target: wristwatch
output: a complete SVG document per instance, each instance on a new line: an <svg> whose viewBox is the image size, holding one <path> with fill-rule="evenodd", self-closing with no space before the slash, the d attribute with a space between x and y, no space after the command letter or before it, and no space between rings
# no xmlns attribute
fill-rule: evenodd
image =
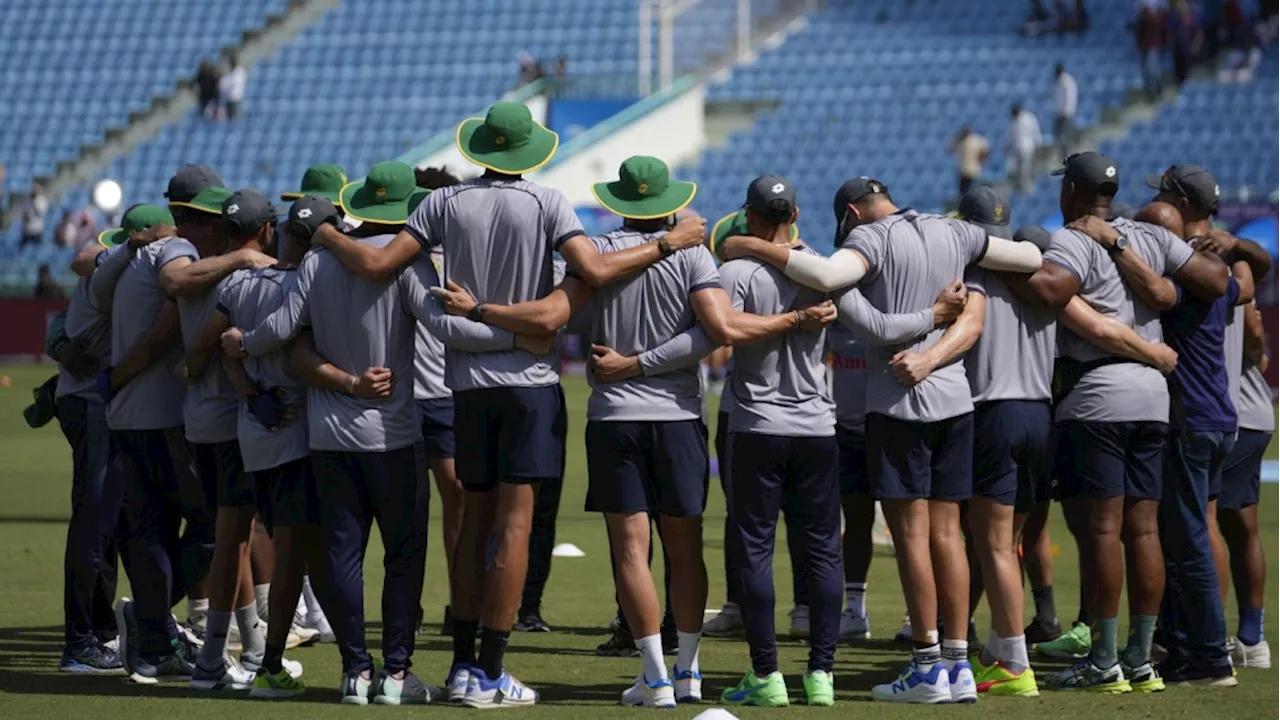
<svg viewBox="0 0 1280 720"><path fill-rule="evenodd" d="M482 323L484 322L483 317L483 309L484 305L482 303L478 303L467 313L467 319L475 322Z"/></svg>
<svg viewBox="0 0 1280 720"><path fill-rule="evenodd" d="M661 256L665 258L673 253L674 251L670 245L665 234L657 239L657 242L660 250Z"/></svg>
<svg viewBox="0 0 1280 720"><path fill-rule="evenodd" d="M1127 237L1123 235L1120 235L1112 246L1107 249L1108 254L1113 258L1128 249L1129 243Z"/></svg>

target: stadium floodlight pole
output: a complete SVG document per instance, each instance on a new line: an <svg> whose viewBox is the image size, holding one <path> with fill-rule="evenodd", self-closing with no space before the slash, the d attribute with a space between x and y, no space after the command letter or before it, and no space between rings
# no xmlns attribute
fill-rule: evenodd
<svg viewBox="0 0 1280 720"><path fill-rule="evenodd" d="M749 52L751 43L751 0L738 0L736 5L737 35L737 57L739 61L744 60Z"/></svg>
<svg viewBox="0 0 1280 720"><path fill-rule="evenodd" d="M674 74L674 54L673 23L676 12L674 0L659 0L659 89L666 89L671 84Z"/></svg>
<svg viewBox="0 0 1280 720"><path fill-rule="evenodd" d="M652 92L652 8L654 0L638 0L639 4L638 11L639 24L638 31L638 94L642 97L646 96Z"/></svg>

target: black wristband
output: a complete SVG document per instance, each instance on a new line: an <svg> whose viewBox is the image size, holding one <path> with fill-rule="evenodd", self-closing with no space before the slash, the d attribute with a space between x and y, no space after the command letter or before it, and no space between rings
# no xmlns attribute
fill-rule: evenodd
<svg viewBox="0 0 1280 720"><path fill-rule="evenodd" d="M467 313L467 319L480 323L484 323L483 314L483 304L478 303Z"/></svg>

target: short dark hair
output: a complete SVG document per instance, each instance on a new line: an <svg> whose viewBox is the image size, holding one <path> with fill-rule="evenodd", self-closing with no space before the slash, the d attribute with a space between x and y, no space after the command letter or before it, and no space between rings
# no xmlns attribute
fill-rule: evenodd
<svg viewBox="0 0 1280 720"><path fill-rule="evenodd" d="M415 184L419 187L430 190L435 190L441 188L459 184L461 180L443 167L430 167L426 168L414 168Z"/></svg>
<svg viewBox="0 0 1280 720"><path fill-rule="evenodd" d="M50 272L50 265L46 263L47 264L41 264L38 268L38 274L44 274Z"/></svg>
<svg viewBox="0 0 1280 720"><path fill-rule="evenodd" d="M1055 75L1065 73L1065 65L1060 62L1055 65Z"/></svg>
<svg viewBox="0 0 1280 720"><path fill-rule="evenodd" d="M221 226L222 216L185 207L177 206L171 206L170 209L174 217L176 224L180 225Z"/></svg>

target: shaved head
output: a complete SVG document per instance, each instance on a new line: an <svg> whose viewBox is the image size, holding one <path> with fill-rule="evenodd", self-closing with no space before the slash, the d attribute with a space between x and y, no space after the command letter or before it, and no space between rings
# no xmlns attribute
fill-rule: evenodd
<svg viewBox="0 0 1280 720"><path fill-rule="evenodd" d="M1162 202L1152 202L1140 210L1134 217L1135 221L1143 222L1163 227L1184 240L1184 222L1181 214L1175 206Z"/></svg>

